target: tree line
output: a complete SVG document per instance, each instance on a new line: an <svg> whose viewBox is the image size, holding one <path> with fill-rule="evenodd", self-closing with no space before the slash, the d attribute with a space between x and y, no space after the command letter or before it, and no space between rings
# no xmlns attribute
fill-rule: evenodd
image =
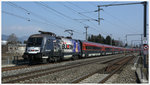
<svg viewBox="0 0 150 85"><path fill-rule="evenodd" d="M99 43L104 44L116 46L121 46L122 47L123 46L123 42L121 41L116 40L112 39L109 35L105 37L107 38L104 38L101 34L97 35L92 35L88 37L88 41ZM17 43L21 44L21 42L19 41L17 36L13 33L10 35L9 36L7 40L9 45L10 44L17 44ZM25 44L28 42L26 41L22 42Z"/></svg>
<svg viewBox="0 0 150 85"><path fill-rule="evenodd" d="M123 46L123 42L121 41L112 39L109 35L105 37L107 38L105 38L100 34L98 35L94 35L88 36L88 41L99 43L104 44L116 46L121 46L122 47Z"/></svg>

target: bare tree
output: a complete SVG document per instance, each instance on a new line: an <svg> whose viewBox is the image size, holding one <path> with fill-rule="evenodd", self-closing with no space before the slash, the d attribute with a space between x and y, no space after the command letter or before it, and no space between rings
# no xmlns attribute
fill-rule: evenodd
<svg viewBox="0 0 150 85"><path fill-rule="evenodd" d="M10 35L9 36L7 40L9 45L10 44L17 44L18 39L16 35L13 33Z"/></svg>

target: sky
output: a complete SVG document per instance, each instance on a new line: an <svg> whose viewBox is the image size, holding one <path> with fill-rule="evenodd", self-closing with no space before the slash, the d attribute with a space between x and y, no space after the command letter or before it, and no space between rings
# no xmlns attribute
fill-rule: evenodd
<svg viewBox="0 0 150 85"><path fill-rule="evenodd" d="M76 39L85 40L85 26L89 26L88 31L87 29L88 35L94 34L92 35L96 35L100 34L105 37L108 35L112 35L111 37L116 40L120 40L124 42L125 42L125 36L128 34L142 34L143 32L143 5L140 4L136 5L117 6L109 7L101 7L103 10L100 11L100 18L101 18L105 19L100 21L100 26L96 20L98 19L98 12L93 12L98 9L98 5L116 4L121 3L131 3L134 1L130 2L113 1L109 2L95 1L94 2L90 1L80 1L72 2L66 1L60 2L56 1L52 2L53 1L45 2L26 2L9 2L3 1L2 4L2 34L9 35L13 33L14 33L18 36L30 36L30 35L38 33L39 30L52 32L60 36L69 36L68 32L63 32L68 29L74 30L72 38ZM139 40L142 38L139 36L128 36L128 43L131 43L132 40ZM134 42L138 44L140 42Z"/></svg>

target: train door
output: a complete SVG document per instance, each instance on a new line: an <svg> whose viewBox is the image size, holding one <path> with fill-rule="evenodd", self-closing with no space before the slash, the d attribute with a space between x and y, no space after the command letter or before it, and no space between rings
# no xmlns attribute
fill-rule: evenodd
<svg viewBox="0 0 150 85"><path fill-rule="evenodd" d="M47 63L48 62L50 57L52 56L53 46L52 39L48 38L49 39L45 38L45 41L44 50L42 54L42 59L43 63Z"/></svg>
<svg viewBox="0 0 150 85"><path fill-rule="evenodd" d="M47 57L51 55L52 55L53 48L53 44L52 41L54 40L50 39L47 39L45 45L45 49L44 53L46 57L47 55Z"/></svg>

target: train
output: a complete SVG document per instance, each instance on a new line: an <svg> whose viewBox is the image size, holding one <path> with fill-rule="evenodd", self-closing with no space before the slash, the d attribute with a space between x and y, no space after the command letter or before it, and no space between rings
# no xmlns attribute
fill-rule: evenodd
<svg viewBox="0 0 150 85"><path fill-rule="evenodd" d="M141 50L137 48L126 48L114 46L97 43L91 42L84 40L79 40L73 39L69 37L56 36L56 34L51 32L38 31L41 33L37 34L34 34L32 35L28 38L26 48L23 57L24 59L29 61L30 63L34 62L38 62L45 63L61 61L66 60L72 60L84 58L91 57L100 56L109 55L113 55L122 53L126 53L137 52Z"/></svg>

